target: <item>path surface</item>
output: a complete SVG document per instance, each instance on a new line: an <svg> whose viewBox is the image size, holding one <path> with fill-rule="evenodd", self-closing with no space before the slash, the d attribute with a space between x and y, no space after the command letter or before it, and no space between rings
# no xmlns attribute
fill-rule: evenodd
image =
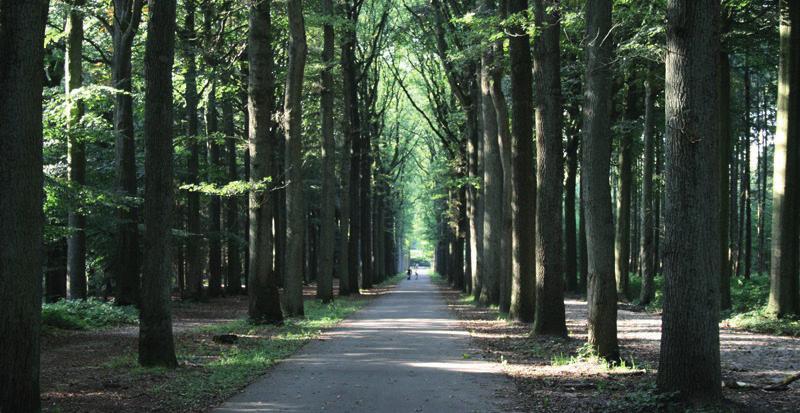
<svg viewBox="0 0 800 413"><path fill-rule="evenodd" d="M278 364L268 374L214 411L218 413L283 411L294 412L473 412L508 411L502 405L501 390L513 388L513 384L505 378L499 364L480 359L472 347L468 332L462 329L425 272L421 270L420 280L404 280L393 291L382 297L324 336L323 340L311 342L292 357Z"/></svg>

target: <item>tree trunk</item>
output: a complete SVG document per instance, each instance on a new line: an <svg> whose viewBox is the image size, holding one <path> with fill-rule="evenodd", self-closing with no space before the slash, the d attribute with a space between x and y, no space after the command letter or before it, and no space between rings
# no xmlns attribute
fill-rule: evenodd
<svg viewBox="0 0 800 413"><path fill-rule="evenodd" d="M141 0L114 0L114 18L112 72L112 85L118 91L114 97L114 130L116 143L115 162L115 187L118 194L132 198L137 196L137 178L132 87L132 44L139 27L143 3ZM133 204L117 210L117 219L119 223L116 230L111 270L116 282L115 304L122 305L135 304L139 302L140 279L139 275L140 261L138 222L138 208Z"/></svg>
<svg viewBox="0 0 800 413"><path fill-rule="evenodd" d="M752 209L751 178L751 169L750 165L752 138L751 137L752 124L751 119L751 83L750 68L746 65L744 74L745 106L744 160L743 165L744 169L742 177L743 181L743 193L742 193L744 205L744 237L743 274L745 279L750 279L751 275L752 261Z"/></svg>
<svg viewBox="0 0 800 413"><path fill-rule="evenodd" d="M227 271L226 292L232 295L242 294L242 274L240 252L241 248L240 244L239 197L231 196L226 199L226 229L227 251ZM226 147L228 174L229 182L239 181L240 177L237 162L237 140L234 119L232 96L228 96L222 104L223 120L223 127L226 139Z"/></svg>
<svg viewBox="0 0 800 413"><path fill-rule="evenodd" d="M0 11L0 84L0 145L3 149L0 160L0 240L0 302L2 306L0 313L0 388L0 412L33 412L41 410L39 385L40 351L41 289L43 256L43 158L42 105L44 32L48 9L48 1L4 2Z"/></svg>
<svg viewBox="0 0 800 413"><path fill-rule="evenodd" d="M631 206L633 187L633 132L625 131L620 135L619 152L619 190L618 211L616 225L615 250L615 274L618 297L623 300L627 300L629 293L630 254L631 232ZM636 78L629 74L626 100L625 121L634 122L637 116L635 108L641 104L637 98L635 86Z"/></svg>
<svg viewBox="0 0 800 413"><path fill-rule="evenodd" d="M360 193L361 198L358 212L361 222L361 234L360 238L361 246L361 266L362 288L372 288L374 279L374 272L372 234L372 164L373 160L372 155L372 134L368 130L361 133L362 144L361 145L360 166L361 170ZM369 113L367 112L366 118L369 119ZM365 124L370 125L368 120Z"/></svg>
<svg viewBox="0 0 800 413"><path fill-rule="evenodd" d="M532 172L534 168L532 67L530 47L530 38L527 31L520 24L510 27L509 52L511 67L512 133L512 209L513 229L512 252L512 287L510 317L516 321L529 322L534 321L536 276L535 257L531 252L536 250L535 227L535 196L536 184ZM517 13L528 13L528 0L509 0L508 5L509 15Z"/></svg>
<svg viewBox="0 0 800 413"><path fill-rule="evenodd" d="M654 68L650 67L648 71L647 79L645 83L645 114L643 135L644 139L644 159L642 179L642 214L640 259L642 267L642 285L639 300L641 305L647 305L651 303L655 294L655 276L654 237L656 233L654 214L655 207L654 200L654 177L656 144L655 129L655 104L657 92L654 84L655 80Z"/></svg>
<svg viewBox="0 0 800 413"><path fill-rule="evenodd" d="M578 235L578 247L579 253L578 266L579 268L578 272L579 276L578 284L579 292L583 294L587 293L588 279L588 256L585 221L585 193L584 186L581 184L579 195L580 201ZM581 182L582 180L583 172L581 169Z"/></svg>
<svg viewBox="0 0 800 413"><path fill-rule="evenodd" d="M535 239L536 250L536 288L535 319L533 330L535 334L566 336L567 332L565 317L562 242L562 202L563 184L562 113L560 75L560 30L558 1L535 0L535 23L542 31L534 40L533 78L535 86L536 163L537 179Z"/></svg>
<svg viewBox="0 0 800 413"><path fill-rule="evenodd" d="M728 52L724 49L720 55L720 88L719 92L720 114L720 190L721 194L720 201L720 302L721 311L731 309L731 302L730 279L731 275L730 256L732 249L730 241L730 225L731 198L729 167L732 154L732 141L730 111L731 70Z"/></svg>
<svg viewBox="0 0 800 413"><path fill-rule="evenodd" d="M357 38L356 29L359 8L348 4L347 11L347 18L350 22L343 35L341 55L341 60L343 79L343 101L346 130L349 142L349 179L348 187L349 204L348 273L349 281L341 285L340 295L359 295L359 280L361 273L361 221L358 214L361 210L360 184L361 180L361 124L358 100L358 69L355 62L355 51L357 47Z"/></svg>
<svg viewBox="0 0 800 413"><path fill-rule="evenodd" d="M576 194L578 166L578 147L580 143L579 129L577 127L569 132L573 134L569 139L566 150L566 173L564 207L564 217L565 221L564 228L565 251L564 264L564 274L566 286L566 290L575 293L579 292L578 284L578 257L577 253L578 243L577 238L576 211ZM577 105L574 105L574 112L578 112Z"/></svg>
<svg viewBox="0 0 800 413"><path fill-rule="evenodd" d="M288 0L287 7L290 35L284 103L283 124L286 142L285 167L286 189L287 235L285 289L285 305L288 316L304 316L303 297L303 254L305 219L305 206L303 193L302 158L302 94L307 50L304 17L303 16L302 0Z"/></svg>
<svg viewBox="0 0 800 413"><path fill-rule="evenodd" d="M274 52L272 44L271 1L263 1L251 4L249 12L248 55L249 63L248 99L250 174L250 186L257 186L251 190L249 200L249 267L248 282L249 308L248 315L252 322L268 324L282 324L283 318L276 275L273 265L273 236L272 207L273 197L269 190L270 186L267 181L272 172L272 143L270 139L271 118L274 110L272 91L274 87Z"/></svg>
<svg viewBox="0 0 800 413"><path fill-rule="evenodd" d="M495 63L493 47L487 47L481 57L480 79L482 116L483 120L483 150L484 172L482 178L482 189L484 200L483 233L482 244L483 258L482 266L488 270L484 274L484 281L481 296L481 303L485 305L500 303L500 279L501 275L498 271L501 267L502 222L503 196L502 162L499 149L498 134L497 112L491 94L493 80L491 75L492 67ZM488 0L484 2L485 11L489 16L494 13L494 1Z"/></svg>
<svg viewBox="0 0 800 413"><path fill-rule="evenodd" d="M145 226L144 243L145 251L142 270L142 297L140 309L139 350L139 363L143 366L177 367L172 330L171 302L170 298L171 282L170 232L173 224L173 129L172 72L174 57L174 43L176 24L176 0L150 0L149 5L149 15L147 39L145 49L145 120L144 124L145 138L145 189L144 218Z"/></svg>
<svg viewBox="0 0 800 413"><path fill-rule="evenodd" d="M334 16L332 0L322 0L322 11L330 20L325 22L323 26L324 37L322 57L323 70L321 76L322 80L321 101L320 105L322 136L321 148L322 154L322 172L321 226L319 260L318 266L319 278L317 285L317 298L327 303L333 300L333 276L334 254L335 222L335 174L334 110L334 83L333 74L335 38L333 23Z"/></svg>
<svg viewBox="0 0 800 413"><path fill-rule="evenodd" d="M183 51L186 67L184 75L187 124L187 136L189 141L188 178L189 184L199 184L199 165L200 159L198 115L198 103L196 53L197 47L195 25L195 13L196 5L195 0L187 0L184 4L186 13L182 35ZM196 191L189 191L187 195L187 230L188 234L187 247L187 266L185 298L198 300L202 298L203 288L203 269L201 244L200 193Z"/></svg>
<svg viewBox="0 0 800 413"><path fill-rule="evenodd" d="M221 228L221 197L212 194L208 210L209 218L208 238L209 242L209 256L208 260L209 272L209 286L208 293L209 297L219 297L222 293L222 273ZM221 166L221 149L216 135L219 131L216 94L216 85L212 82L206 104L206 133L208 144L208 158L210 182L217 184L220 182L219 178Z"/></svg>
<svg viewBox="0 0 800 413"><path fill-rule="evenodd" d="M719 112L718 89L720 37L719 32L720 0L669 0L667 7L667 41L665 89L666 131L665 208L664 301L660 356L657 379L658 389L663 392L677 392L680 399L698 403L717 403L721 398L720 351L719 342L719 208L720 200L719 177Z"/></svg>
<svg viewBox="0 0 800 413"><path fill-rule="evenodd" d="M68 178L75 192L79 190L86 184L86 147L80 123L84 113L84 104L74 91L81 88L83 73L82 69L83 13L80 8L84 5L80 0L76 1L70 5L65 30L67 35L65 56L66 116L66 127L68 138ZM74 205L68 215L68 222L70 233L67 240L67 253L68 295L70 299L85 299L87 295L86 260L86 216L80 212L81 205Z"/></svg>
<svg viewBox="0 0 800 413"><path fill-rule="evenodd" d="M800 6L797 2L782 0L780 4L781 24L779 83L780 89L777 105L777 126L775 138L773 188L772 255L771 260L769 310L780 317L800 314L800 299L798 295L798 238L800 231L800 219L798 215L800 204L798 189L800 185L800 120L797 115L800 110L800 41Z"/></svg>
<svg viewBox="0 0 800 413"><path fill-rule="evenodd" d="M614 270L614 225L609 183L611 148L611 130L610 119L612 102L610 65L613 41L606 38L611 35L611 14L612 4L610 0L590 0L587 5L587 60L585 101L583 117L584 131L582 157L582 186L585 190L584 198L586 225L588 272L587 300L589 309L588 331L588 341L601 357L611 360L619 360L619 348L617 338L617 297Z"/></svg>

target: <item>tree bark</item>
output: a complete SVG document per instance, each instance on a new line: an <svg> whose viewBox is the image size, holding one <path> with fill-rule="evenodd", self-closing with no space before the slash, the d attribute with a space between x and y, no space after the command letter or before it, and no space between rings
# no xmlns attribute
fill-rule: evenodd
<svg viewBox="0 0 800 413"><path fill-rule="evenodd" d="M564 206L564 239L565 249L564 264L565 290L575 293L579 292L578 271L578 260L577 249L578 249L576 217L576 194L578 166L578 147L580 143L580 132L577 126L568 132L573 135L569 138L566 149L566 172ZM570 111L571 112L577 114L579 110L576 103Z"/></svg>
<svg viewBox="0 0 800 413"><path fill-rule="evenodd" d="M318 255L319 259L318 265L319 277L317 284L317 298L325 302L333 301L333 276L334 254L335 222L335 173L334 111L334 83L333 74L335 38L333 23L334 17L333 0L322 0L322 12L328 19L323 26L323 42L322 63L324 67L321 75L322 83L320 109L322 136L321 148L322 156L322 182L320 251Z"/></svg>
<svg viewBox="0 0 800 413"><path fill-rule="evenodd" d="M645 114L643 135L644 139L644 159L642 179L642 219L640 260L642 265L642 285L639 300L641 305L647 305L651 303L655 294L655 287L654 283L655 277L654 237L657 230L654 224L654 180L655 158L655 103L657 91L654 84L655 80L654 68L650 67L648 71L647 79L645 83Z"/></svg>
<svg viewBox="0 0 800 413"><path fill-rule="evenodd" d="M227 252L227 271L226 292L232 295L241 294L242 290L241 245L240 241L239 200L238 196L229 196L226 201L226 230ZM237 140L234 119L232 96L227 96L222 105L223 119L223 128L226 140L226 149L228 173L228 182L240 181L237 160Z"/></svg>
<svg viewBox="0 0 800 413"><path fill-rule="evenodd" d="M633 186L633 144L634 136L632 131L625 131L620 135L619 152L619 195L615 242L615 274L618 297L624 300L628 299L629 291L630 264L631 247L631 209ZM631 74L628 79L628 87L625 105L626 105L624 117L626 121L633 122L638 116L636 109L640 103L636 91L636 78Z"/></svg>
<svg viewBox="0 0 800 413"><path fill-rule="evenodd" d="M41 298L44 217L42 212L43 202L43 157L42 107L44 36L49 1L3 1L0 5L0 73L0 138L0 194L0 267L0 302L2 306L0 313L0 388L0 411L13 412L33 412L41 410L39 385Z"/></svg>
<svg viewBox="0 0 800 413"><path fill-rule="evenodd" d="M752 205L751 182L751 168L750 164L752 140L751 133L752 128L751 113L751 104L752 100L751 91L751 78L749 66L746 65L744 77L744 96L745 112L744 151L742 183L743 187L742 195L744 204L744 239L743 274L745 279L750 279L752 266Z"/></svg>
<svg viewBox="0 0 800 413"><path fill-rule="evenodd" d="M513 229L512 252L512 287L510 317L516 321L529 322L534 321L535 305L535 287L536 281L535 256L530 252L535 251L535 198L536 184L532 172L534 168L532 67L529 34L520 24L510 27L509 52L511 66L512 134L512 209ZM528 9L528 0L509 0L508 7L509 15L519 13L526 14Z"/></svg>
<svg viewBox="0 0 800 413"><path fill-rule="evenodd" d="M132 88L132 45L140 23L143 4L142 0L114 0L113 50L112 61L112 85L116 90L114 102L115 164L115 187L118 194L131 198L137 197L136 146L135 142ZM138 219L138 208L133 204L117 210L117 219L119 223L116 229L114 250L111 265L112 274L116 281L115 304L122 305L131 305L139 302L140 278L139 274L140 262Z"/></svg>
<svg viewBox="0 0 800 413"><path fill-rule="evenodd" d="M195 13L196 5L195 0L186 0L184 4L186 14L182 34L183 52L186 68L184 75L187 124L187 137L189 141L189 156L187 168L188 174L187 179L190 184L199 184L199 176L200 150L199 145L198 106L199 98L197 88L196 47ZM196 191L189 191L187 195L187 230L188 234L187 247L187 266L185 298L198 300L202 298L203 290L203 268L201 246L200 193Z"/></svg>
<svg viewBox="0 0 800 413"><path fill-rule="evenodd" d="M258 187L251 189L249 200L249 265L248 284L249 306L248 315L252 322L266 324L281 324L283 320L276 273L273 267L273 234L272 211L273 194L269 190L268 180L272 172L272 143L270 139L271 118L274 110L272 91L274 87L274 50L272 44L271 0L253 3L250 7L249 14L248 54L249 63L248 99L250 174L250 185Z"/></svg>
<svg viewBox="0 0 800 413"><path fill-rule="evenodd" d="M288 55L288 62L284 102L283 125L286 142L286 167L285 171L286 187L287 237L285 288L285 305L288 316L304 316L304 311L302 290L303 284L303 254L305 219L305 206L303 194L302 158L302 95L307 49L302 0L288 0L287 7L290 37Z"/></svg>
<svg viewBox="0 0 800 413"><path fill-rule="evenodd" d="M542 30L534 40L533 75L535 87L536 163L537 179L535 238L536 252L536 288L535 319L533 330L535 334L546 335L567 336L565 316L562 241L563 233L562 222L563 164L562 133L562 113L560 75L560 30L558 1L535 0L535 25Z"/></svg>
<svg viewBox="0 0 800 413"><path fill-rule="evenodd" d="M222 293L222 264L221 221L221 198L217 195L211 195L208 211L209 219L208 235L209 245L209 256L208 260L209 274L209 284L208 293L209 297L219 297ZM221 160L221 148L216 135L219 131L217 107L216 85L212 82L206 101L206 133L208 148L209 182L218 184L222 165Z"/></svg>
<svg viewBox="0 0 800 413"><path fill-rule="evenodd" d="M800 110L800 31L800 6L794 1L781 0L780 5L781 24L780 36L779 92L777 106L777 126L775 138L773 188L772 254L771 258L769 310L780 317L800 314L800 302L797 276L800 265L798 261L798 235L800 231L800 200L798 190L800 186L800 120L797 115Z"/></svg>
<svg viewBox="0 0 800 413"><path fill-rule="evenodd" d="M583 119L584 131L582 157L582 187L585 191L583 202L585 208L588 268L587 300L589 309L588 331L588 341L601 357L611 360L619 360L619 349L617 337L617 297L614 272L614 228L609 179L610 174L611 138L610 118L611 112L611 65L612 43L610 38L612 2L608 0L589 0L587 7L587 55L586 86Z"/></svg>
<svg viewBox="0 0 800 413"><path fill-rule="evenodd" d="M349 202L348 273L349 281L340 286L340 295L356 295L360 294L359 281L361 273L361 221L357 213L361 208L360 186L361 178L361 123L358 99L358 68L355 61L355 51L357 47L357 36L356 29L359 13L359 8L352 6L348 1L346 16L350 23L343 34L341 49L341 61L343 76L343 102L346 128L349 144L349 173L348 190Z"/></svg>
<svg viewBox="0 0 800 413"><path fill-rule="evenodd" d="M721 398L721 387L719 333L719 207L720 201L719 176L719 112L718 89L720 37L719 22L720 0L669 0L667 7L667 41L665 91L666 128L665 177L665 241L663 271L665 280L660 359L657 378L658 389L663 392L678 392L680 399L697 403L717 403Z"/></svg>
<svg viewBox="0 0 800 413"><path fill-rule="evenodd" d="M75 91L81 87L83 78L82 63L83 22L82 1L76 0L70 4L65 30L67 35L65 56L66 116L66 127L68 139L68 178L75 191L81 190L86 183L86 147L80 123L85 110L83 101L78 97ZM68 295L69 299L86 299L87 295L86 260L86 217L81 211L82 205L74 205L68 215L68 222L70 233L67 240L67 253Z"/></svg>
<svg viewBox="0 0 800 413"><path fill-rule="evenodd" d="M170 295L171 281L170 233L173 223L173 135L172 69L174 60L174 44L176 24L176 0L150 0L149 5L149 15L147 39L145 49L145 164L144 243L145 251L142 270L142 297L140 309L139 350L139 363L143 366L177 367L172 330L171 303Z"/></svg>

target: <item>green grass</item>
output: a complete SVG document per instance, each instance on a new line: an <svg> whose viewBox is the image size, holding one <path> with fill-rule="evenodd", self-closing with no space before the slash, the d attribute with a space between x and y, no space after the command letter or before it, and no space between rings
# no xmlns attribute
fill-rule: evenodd
<svg viewBox="0 0 800 413"><path fill-rule="evenodd" d="M87 300L63 300L49 304L42 304L42 322L45 327L67 330L95 330L126 325L134 325L138 323L138 312L135 307L122 307L91 298Z"/></svg>
<svg viewBox="0 0 800 413"><path fill-rule="evenodd" d="M622 360L616 363L612 363L598 356L595 350L587 343L580 347L574 355L566 355L562 353L551 355L551 366L567 366L577 364L586 363L599 366L603 370L610 373L622 373L640 370L634 359L626 360Z"/></svg>

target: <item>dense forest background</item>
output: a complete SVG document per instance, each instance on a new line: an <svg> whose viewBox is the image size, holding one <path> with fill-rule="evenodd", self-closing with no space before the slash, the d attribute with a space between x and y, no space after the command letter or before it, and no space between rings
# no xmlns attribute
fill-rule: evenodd
<svg viewBox="0 0 800 413"><path fill-rule="evenodd" d="M90 299L139 309L139 362L145 366L177 367L171 323L171 303L247 294L249 320L271 325L305 315L303 288L312 285L323 304L374 287L415 264L429 264L454 287L530 326L536 335L567 336L564 295L588 298L589 347L601 358L618 364L617 301L664 313L658 389L679 392L685 400L714 402L720 398L719 323L722 319L758 331L793 332L800 307L798 286L800 61L797 2L773 0L531 0L295 0L244 2L225 0L68 0L3 2L0 11L2 116L2 229L2 371L24 371L25 381L0 374L0 411L33 410L38 404L39 303Z"/></svg>

